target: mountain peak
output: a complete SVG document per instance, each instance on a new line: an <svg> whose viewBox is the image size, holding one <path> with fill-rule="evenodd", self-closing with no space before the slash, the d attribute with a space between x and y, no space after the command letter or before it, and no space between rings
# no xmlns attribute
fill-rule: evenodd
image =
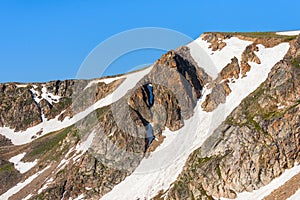
<svg viewBox="0 0 300 200"><path fill-rule="evenodd" d="M298 180L300 171L299 143L300 89L299 85L300 39L295 32L253 32L249 33L207 32L191 43L167 52L150 67L123 75L90 80L77 80L55 81L44 83L0 83L0 199L67 199L71 198L102 199L211 199L229 198L248 199L276 198L281 195L282 188L291 188L283 197L288 198L298 189L293 183L292 178Z"/></svg>

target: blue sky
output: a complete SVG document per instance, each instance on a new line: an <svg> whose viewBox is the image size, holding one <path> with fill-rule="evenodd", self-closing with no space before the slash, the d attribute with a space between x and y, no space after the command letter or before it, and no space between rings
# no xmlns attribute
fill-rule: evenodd
<svg viewBox="0 0 300 200"><path fill-rule="evenodd" d="M0 63L1 69L0 82L16 81L21 82L38 82L51 80L75 78L78 70L87 55L100 43L113 35L130 29L144 27L160 27L172 29L183 33L193 38L197 38L203 31L268 31L300 29L299 1L264 1L260 0L242 1L224 1L220 0L210 1L186 1L166 0L162 1L154 0L143 1L137 0L104 1L88 0L63 0L59 1L41 0L7 0L0 2ZM138 52L122 58L111 67L108 74L122 73L141 63L150 63L159 58L163 51L153 50L148 50L144 52Z"/></svg>

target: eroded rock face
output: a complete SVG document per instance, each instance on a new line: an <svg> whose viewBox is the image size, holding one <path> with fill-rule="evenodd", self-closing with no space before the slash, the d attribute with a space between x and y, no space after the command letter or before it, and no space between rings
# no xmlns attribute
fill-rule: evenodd
<svg viewBox="0 0 300 200"><path fill-rule="evenodd" d="M145 125L150 122L157 125L158 130L162 130L166 127L173 131L177 130L183 126L183 118L181 115L181 108L176 97L173 93L169 91L169 89L163 86L154 84L153 87L154 103L151 107L148 103L148 99L149 99L148 95L146 91L144 91L144 87L142 87L135 92L129 99L129 104L134 111L139 115L139 117L143 119L143 124Z"/></svg>
<svg viewBox="0 0 300 200"><path fill-rule="evenodd" d="M1 84L0 97L0 116L1 114L0 126L4 126L9 127L17 131L23 131L30 127L34 126L42 122L42 118L41 114L43 113L47 119L52 119L70 105L72 92L72 88L71 88L75 81L54 81L46 83L27 84L27 86L18 87L18 84L14 83ZM46 99L42 99L39 105L37 103L34 99L34 95L30 89L36 88L34 89L39 92L39 98L42 93L42 87L47 88L47 91L53 94L61 97L60 102L53 102L51 105Z"/></svg>
<svg viewBox="0 0 300 200"><path fill-rule="evenodd" d="M268 76L268 78L257 90L244 99L241 103L228 117L203 145L190 156L181 174L167 193L167 199L186 199L190 198L201 199L212 199L212 195L217 198L221 197L232 198L236 197L236 192L251 191L259 188L267 184L273 179L283 173L285 169L293 167L295 163L300 161L300 98L300 69L290 62L291 57L287 58L281 61L274 66ZM290 51L289 55L296 55L298 50Z"/></svg>
<svg viewBox="0 0 300 200"><path fill-rule="evenodd" d="M210 83L207 88L211 89L211 93L207 95L205 100L201 106L205 111L210 112L217 108L219 104L223 104L226 100L226 96L228 96L231 92L229 85L229 81L234 82L234 79L238 79L241 73L242 78L246 77L246 73L250 71L251 67L248 62L254 62L260 65L261 61L254 52L258 51L256 44L252 44L247 46L242 55L241 62L235 57L231 59L231 63L229 63L222 69L217 78Z"/></svg>

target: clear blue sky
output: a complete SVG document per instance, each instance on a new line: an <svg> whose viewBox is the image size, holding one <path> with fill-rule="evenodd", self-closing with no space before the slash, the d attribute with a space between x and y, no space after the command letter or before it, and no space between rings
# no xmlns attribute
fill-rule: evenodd
<svg viewBox="0 0 300 200"><path fill-rule="evenodd" d="M1 69L0 82L16 81L23 82L44 81L74 78L83 60L94 47L107 38L122 31L140 27L162 27L177 30L193 38L197 37L204 31L268 31L300 29L299 1L295 0L291 1L266 1L260 0L242 1L204 0L186 1L166 0L162 1L154 0L143 1L139 0L102 1L90 0L63 0L59 1L43 0L2 0L0 4L0 63ZM150 51L146 54L139 54L121 59L121 67L115 66L110 73L121 73L126 71L126 66L131 67L140 63L152 62L164 52L156 51Z"/></svg>

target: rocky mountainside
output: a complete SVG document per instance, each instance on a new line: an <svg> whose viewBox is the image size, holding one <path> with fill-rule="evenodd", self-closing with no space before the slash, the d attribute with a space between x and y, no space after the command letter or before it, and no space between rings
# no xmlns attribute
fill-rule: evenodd
<svg viewBox="0 0 300 200"><path fill-rule="evenodd" d="M285 33L204 33L195 41L165 54L152 65L147 68L127 74L91 80L77 80L55 81L44 83L0 83L0 199L156 199L277 199L286 199L296 193L300 187L297 183L300 171L300 134L300 36Z"/></svg>

